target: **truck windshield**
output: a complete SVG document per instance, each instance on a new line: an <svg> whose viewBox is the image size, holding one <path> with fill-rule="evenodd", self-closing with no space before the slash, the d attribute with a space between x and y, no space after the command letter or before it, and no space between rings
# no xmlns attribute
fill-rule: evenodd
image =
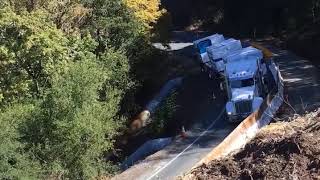
<svg viewBox="0 0 320 180"><path fill-rule="evenodd" d="M254 84L254 79L252 78L248 79L242 80L236 80L230 81L231 88L240 88L244 87L253 86Z"/></svg>
<svg viewBox="0 0 320 180"><path fill-rule="evenodd" d="M206 52L206 48L211 46L212 45L211 40L208 39L200 42L199 41L198 47L200 54L205 53Z"/></svg>

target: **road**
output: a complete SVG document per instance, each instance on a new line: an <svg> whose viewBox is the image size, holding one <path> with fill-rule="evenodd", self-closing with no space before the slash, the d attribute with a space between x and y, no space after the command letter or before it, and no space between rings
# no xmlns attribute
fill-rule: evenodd
<svg viewBox="0 0 320 180"><path fill-rule="evenodd" d="M312 63L305 58L299 56L287 50L282 50L269 45L271 43L265 42L261 43L275 54L275 61L279 67L285 83L285 103L289 104L292 108L291 109L292 113L301 114L307 111L312 111L319 107L320 103L320 69L312 64Z"/></svg>
<svg viewBox="0 0 320 180"><path fill-rule="evenodd" d="M148 179L174 179L178 176L187 172L200 160L204 157L228 135L236 126L236 124L230 124L225 120L224 111L224 106L225 100L216 86L213 89L216 95L216 99L211 100L200 108L204 111L195 114L192 118L197 123L187 132L188 136L184 139L177 139L170 145L161 151L151 156L117 176L113 179L139 179L143 180ZM291 104L293 113L302 113L306 110L311 110L319 106L320 98L320 75L319 70L315 67L307 60L296 55L289 51L281 50L268 45L268 43L261 43L275 53L275 61L279 66L285 81L285 89L287 97L286 103ZM181 32L175 32L173 41L169 45L174 52L187 56L192 56L192 48L190 43L195 39L203 37L206 33L196 34ZM200 93L196 85L191 86L190 99L192 99L192 93L196 94ZM197 81L205 81L201 78ZM218 84L218 82L210 82L212 83ZM200 91L207 93L209 91ZM155 46L161 47L159 44Z"/></svg>
<svg viewBox="0 0 320 180"><path fill-rule="evenodd" d="M195 126L192 130L187 132L187 138L179 138L173 143L161 151L147 158L143 161L117 176L113 179L137 179L141 180L152 179L174 179L178 176L187 172L198 162L204 157L228 135L237 125L232 125L226 122L224 115L224 108L222 107L219 111L215 111L213 107L211 111L199 118L203 120L203 125L198 124L198 127Z"/></svg>

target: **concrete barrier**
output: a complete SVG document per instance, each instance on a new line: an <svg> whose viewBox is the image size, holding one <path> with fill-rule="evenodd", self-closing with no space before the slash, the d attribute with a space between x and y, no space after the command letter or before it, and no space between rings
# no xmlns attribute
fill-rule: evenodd
<svg viewBox="0 0 320 180"><path fill-rule="evenodd" d="M194 167L197 167L203 164L206 164L215 159L221 158L227 155L236 150L238 150L246 145L248 141L250 141L257 133L261 128L269 124L272 119L283 102L283 92L284 88L283 79L280 73L279 69L274 62L270 62L269 68L271 71L277 85L277 87L270 93L268 95L265 99L259 110L253 113L238 125L238 127L221 143L215 148L204 158Z"/></svg>
<svg viewBox="0 0 320 180"><path fill-rule="evenodd" d="M157 139L151 140L145 143L139 148L131 155L121 164L121 169L124 170L128 169L130 166L134 165L137 161L141 160L146 157L162 149L172 142L172 138L160 138L162 139Z"/></svg>

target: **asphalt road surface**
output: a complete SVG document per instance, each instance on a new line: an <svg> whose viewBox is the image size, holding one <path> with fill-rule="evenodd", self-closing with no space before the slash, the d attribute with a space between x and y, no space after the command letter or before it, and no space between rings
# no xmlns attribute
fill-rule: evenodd
<svg viewBox="0 0 320 180"><path fill-rule="evenodd" d="M229 134L237 126L234 124L229 124L225 119L223 106L217 112L216 107L212 107L212 110L198 118L204 123L202 125L198 124L192 130L187 132L187 138L177 138L173 143L157 153L147 158L143 161L127 170L113 179L137 179L141 180L152 179L174 179L178 176L188 172L193 166L203 158Z"/></svg>
<svg viewBox="0 0 320 180"><path fill-rule="evenodd" d="M312 111L319 107L320 103L320 69L312 64L312 63L305 58L297 56L296 54L287 50L283 50L274 47L264 42L263 45L272 51L275 55L274 59L279 68L284 79L285 87L285 102L290 106L293 113L300 114L304 113L306 111Z"/></svg>

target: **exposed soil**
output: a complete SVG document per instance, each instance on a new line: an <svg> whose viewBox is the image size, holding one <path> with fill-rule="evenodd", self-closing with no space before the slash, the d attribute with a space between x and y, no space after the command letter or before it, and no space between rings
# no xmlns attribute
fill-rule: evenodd
<svg viewBox="0 0 320 180"><path fill-rule="evenodd" d="M203 165L197 168L184 178L187 179L301 179L305 180L310 179L320 179L320 117L319 119L320 111L319 109L317 112L311 113L303 117L298 117L291 122L274 123L261 130L261 132L249 143L243 149L231 156L223 159L213 161L208 165Z"/></svg>

